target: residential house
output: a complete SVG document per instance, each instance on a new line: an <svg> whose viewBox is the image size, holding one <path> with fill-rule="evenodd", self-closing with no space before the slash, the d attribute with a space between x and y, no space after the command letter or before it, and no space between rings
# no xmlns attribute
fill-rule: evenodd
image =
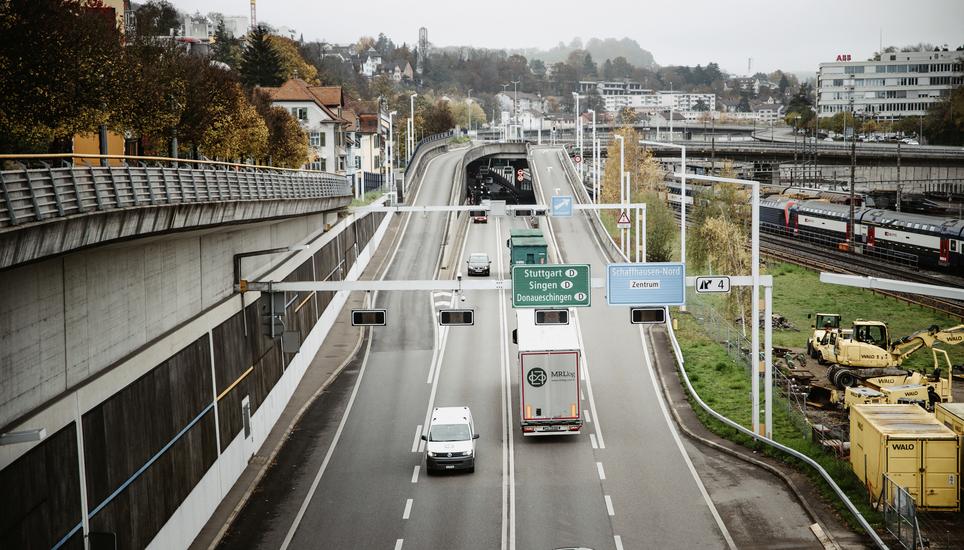
<svg viewBox="0 0 964 550"><path fill-rule="evenodd" d="M340 113L343 102L340 87L309 86L306 82L300 79L290 79L279 87L264 87L272 101L272 105L283 107L299 122L308 134L309 148L309 161L304 168L345 174L346 169L347 155L343 125L347 123ZM328 106L338 103L337 112Z"/></svg>
<svg viewBox="0 0 964 550"><path fill-rule="evenodd" d="M377 73L379 68L382 64L382 59L379 53L373 48L369 48L365 53L365 57L359 72L369 78L371 78Z"/></svg>
<svg viewBox="0 0 964 550"><path fill-rule="evenodd" d="M383 65L381 69L383 74L385 74L391 78L396 82L408 81L412 81L414 77L414 71L408 60L403 63L396 62Z"/></svg>

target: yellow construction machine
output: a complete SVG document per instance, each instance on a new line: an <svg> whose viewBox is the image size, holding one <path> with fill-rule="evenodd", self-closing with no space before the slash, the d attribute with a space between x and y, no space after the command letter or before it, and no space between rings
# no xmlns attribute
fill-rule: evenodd
<svg viewBox="0 0 964 550"><path fill-rule="evenodd" d="M935 325L894 341L889 340L888 327L882 322L857 319L853 324L852 333L847 337L840 331L830 331L824 336L818 349L824 361L831 365L827 372L829 381L841 390L865 381L875 388L916 383L934 386L941 396L950 396L950 386L952 367L949 356L945 350L933 347L936 342L955 346L964 342L964 324L943 330ZM916 377L909 371L900 367L905 359L923 347L928 347L932 351L934 371L930 379L922 379L919 373ZM947 380L939 375L946 365ZM938 358L939 354L943 356L943 364Z"/></svg>
<svg viewBox="0 0 964 550"><path fill-rule="evenodd" d="M820 360L821 356L819 350L820 343L828 332L835 330L839 330L840 326L841 318L840 314L822 313L816 313L812 315L808 313L808 319L813 319L811 326L812 332L807 342L807 355L815 359Z"/></svg>

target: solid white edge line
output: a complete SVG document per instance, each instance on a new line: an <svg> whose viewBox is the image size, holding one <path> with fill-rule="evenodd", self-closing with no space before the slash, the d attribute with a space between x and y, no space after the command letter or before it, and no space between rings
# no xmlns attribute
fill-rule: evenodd
<svg viewBox="0 0 964 550"><path fill-rule="evenodd" d="M304 500L282 543L280 550L286 550L290 544L303 518L309 504L318 486L336 447L342 433L365 373L370 354L373 337L372 329L369 327L368 341L361 367L347 405L333 439ZM411 219L411 214L408 214L404 224L398 235L395 246L378 280L384 280L385 275L390 269L400 248ZM369 296L368 304L371 308L377 301L378 291ZM418 194L422 187L421 183L413 199L413 205L417 200ZM436 157L429 160L429 165L433 161L441 157Z"/></svg>
<svg viewBox="0 0 964 550"><path fill-rule="evenodd" d="M422 428L422 424L418 424L416 429L415 438L414 436L411 452L417 452L418 446L421 440Z"/></svg>
<svg viewBox="0 0 964 550"><path fill-rule="evenodd" d="M414 466L413 474L411 479L411 483L417 483L419 475L420 469L420 465L415 465L417 466Z"/></svg>
<svg viewBox="0 0 964 550"><path fill-rule="evenodd" d="M339 440L356 397L368 363L372 341L371 329L369 329L369 337L363 362L347 405L335 434L321 465L299 510L282 543L280 550L286 550L290 544L300 523L328 465Z"/></svg>
<svg viewBox="0 0 964 550"><path fill-rule="evenodd" d="M735 550L737 547L708 493L701 479L684 447L675 425L670 417L665 399L656 379L652 362L650 358L650 350L643 327L639 326L639 331L643 349L643 354L657 400L666 423L670 430L674 440L699 490L722 534L729 548Z"/></svg>
<svg viewBox="0 0 964 550"><path fill-rule="evenodd" d="M403 513L402 519L407 521L410 517L413 503L413 499L409 497L406 501L405 507Z"/></svg>
<svg viewBox="0 0 964 550"><path fill-rule="evenodd" d="M403 546L403 539L397 539L395 545L394 550L402 550Z"/></svg>
<svg viewBox="0 0 964 550"><path fill-rule="evenodd" d="M608 515L612 517L615 515L611 497L607 494L608 495L604 495L605 502L607 510Z"/></svg>
<svg viewBox="0 0 964 550"><path fill-rule="evenodd" d="M617 550L624 550L621 538L619 535L614 535L614 542Z"/></svg>
<svg viewBox="0 0 964 550"><path fill-rule="evenodd" d="M603 463L601 462L596 462L597 469L598 475L600 480L605 480L606 476L604 470Z"/></svg>

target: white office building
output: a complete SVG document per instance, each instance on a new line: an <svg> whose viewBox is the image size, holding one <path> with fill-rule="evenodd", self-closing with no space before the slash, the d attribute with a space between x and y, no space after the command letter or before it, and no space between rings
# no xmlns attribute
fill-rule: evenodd
<svg viewBox="0 0 964 550"><path fill-rule="evenodd" d="M960 51L896 52L883 54L879 60L861 61L841 61L820 64L818 74L818 116L830 117L837 113L851 111L851 97L854 111L886 120L892 120L910 116L924 116L931 105L948 96L952 89L962 84L964 73Z"/></svg>
<svg viewBox="0 0 964 550"><path fill-rule="evenodd" d="M648 89L644 89L640 83L624 81L580 81L579 85L581 94L588 94L598 92L604 102L607 112L615 113L624 108L650 112L667 110L688 111L696 110L700 101L706 106L706 110L716 110L716 95L711 93L692 93L669 91L655 91Z"/></svg>

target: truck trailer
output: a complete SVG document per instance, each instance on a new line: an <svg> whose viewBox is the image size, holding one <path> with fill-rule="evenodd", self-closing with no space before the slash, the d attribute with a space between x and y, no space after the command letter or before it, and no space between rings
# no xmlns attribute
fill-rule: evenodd
<svg viewBox="0 0 964 550"><path fill-rule="evenodd" d="M565 324L536 324L535 309L516 309L517 328L513 335L513 340L518 346L518 361L520 376L520 416L523 435L576 435L580 433L583 423L580 401L580 375L581 355L576 327L569 322ZM567 322L572 315L566 315Z"/></svg>

